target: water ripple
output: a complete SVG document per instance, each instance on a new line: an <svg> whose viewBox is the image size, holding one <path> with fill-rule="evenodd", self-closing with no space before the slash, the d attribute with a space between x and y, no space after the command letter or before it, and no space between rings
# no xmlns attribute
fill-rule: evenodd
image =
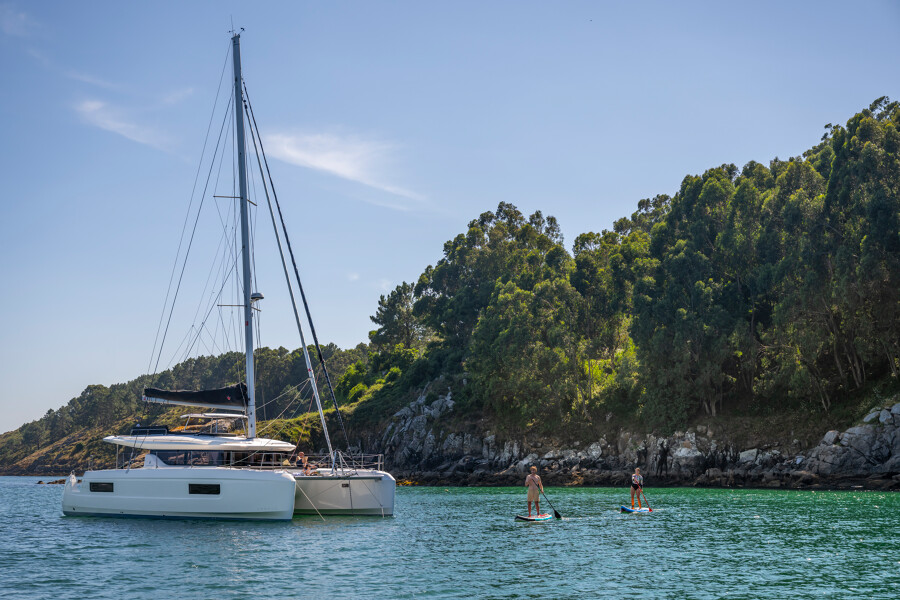
<svg viewBox="0 0 900 600"><path fill-rule="evenodd" d="M163 597L194 598L535 598L689 598L693 599L840 598L900 598L900 495L871 492L823 492L677 489L649 490L653 514L620 514L617 507L629 497L626 489L547 489L563 520L539 523L515 522L512 517L526 508L521 488L398 488L395 518L298 518L288 523L141 520L61 517L61 486L38 486L35 478L0 478L0 598L31 599L70 597L148 600Z"/></svg>

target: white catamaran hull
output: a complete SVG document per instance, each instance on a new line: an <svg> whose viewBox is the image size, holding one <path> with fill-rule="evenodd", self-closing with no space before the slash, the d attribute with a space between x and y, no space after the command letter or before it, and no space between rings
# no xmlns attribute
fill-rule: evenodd
<svg viewBox="0 0 900 600"><path fill-rule="evenodd" d="M329 469L319 469L317 475L307 476L297 473L294 477L296 481L296 490L294 500L294 514L351 515L392 516L396 481L389 473L376 470L359 470L332 475Z"/></svg>
<svg viewBox="0 0 900 600"><path fill-rule="evenodd" d="M294 478L285 471L258 471L246 469L207 467L197 468L173 468L161 469L119 469L86 472L79 483L72 474L67 481L63 493L63 513L68 516L100 516L274 520L289 520L293 517L295 487Z"/></svg>

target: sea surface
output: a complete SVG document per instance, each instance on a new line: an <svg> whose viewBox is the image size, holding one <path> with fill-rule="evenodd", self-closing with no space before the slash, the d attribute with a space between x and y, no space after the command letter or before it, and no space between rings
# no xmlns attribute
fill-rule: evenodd
<svg viewBox="0 0 900 600"><path fill-rule="evenodd" d="M653 514L622 514L616 509L628 499L628 490L604 488L547 488L547 495L564 519L535 523L515 522L513 516L525 512L525 488L398 488L394 518L337 518L301 517L285 523L232 522L64 517L61 513L62 485L36 485L37 477L0 477L0 598L30 599L59 598L154 600L169 598L231 599L236 598L546 598L743 598L837 598L900 599L900 493L681 489L646 489Z"/></svg>

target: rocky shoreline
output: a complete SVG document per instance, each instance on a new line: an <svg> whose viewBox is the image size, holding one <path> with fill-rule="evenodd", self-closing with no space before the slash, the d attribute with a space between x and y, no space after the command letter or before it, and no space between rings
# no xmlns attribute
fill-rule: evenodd
<svg viewBox="0 0 900 600"><path fill-rule="evenodd" d="M396 413L380 439L369 440L371 447L388 457L388 467L401 484L485 486L521 485L529 466L536 465L548 485L626 486L636 465L643 469L648 486L738 487L804 489L853 489L900 490L900 402L870 412L860 424L843 431L828 431L817 446L803 450L796 439L789 451L771 444L749 448L736 447L734 443L717 439L709 428L701 425L666 437L635 434L623 431L613 438L558 445L551 442L502 439L488 431L483 435L445 430L442 424L455 407L451 392L428 403L424 394Z"/></svg>
<svg viewBox="0 0 900 600"><path fill-rule="evenodd" d="M859 423L843 431L829 430L815 446L804 449L796 438L790 444L762 443L745 448L726 435L717 435L707 426L699 425L664 437L620 431L591 440L564 442L533 438L508 438L472 427L462 432L454 416L455 404L450 391L430 402L425 390L417 399L394 414L385 430L360 441L368 453L384 453L387 467L401 485L466 486L519 486L531 465L537 466L546 484L570 486L626 486L636 465L642 468L647 486L680 486L748 488L900 490L900 397L893 398L893 404L870 411ZM34 460L26 466L16 464L0 470L2 475L65 476L72 470L84 471L84 465L54 464L50 466Z"/></svg>

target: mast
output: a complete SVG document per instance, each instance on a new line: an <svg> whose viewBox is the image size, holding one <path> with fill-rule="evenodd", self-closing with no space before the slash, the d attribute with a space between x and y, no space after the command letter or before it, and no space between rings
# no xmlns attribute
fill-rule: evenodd
<svg viewBox="0 0 900 600"><path fill-rule="evenodd" d="M234 83L234 103L238 158L242 251L243 289L245 328L246 380L248 395L247 413L248 421L247 438L256 438L255 391L254 369L253 310L251 297L252 281L250 262L249 231L249 213L247 185L243 112L243 103L240 46L240 34L236 33L232 36Z"/></svg>

